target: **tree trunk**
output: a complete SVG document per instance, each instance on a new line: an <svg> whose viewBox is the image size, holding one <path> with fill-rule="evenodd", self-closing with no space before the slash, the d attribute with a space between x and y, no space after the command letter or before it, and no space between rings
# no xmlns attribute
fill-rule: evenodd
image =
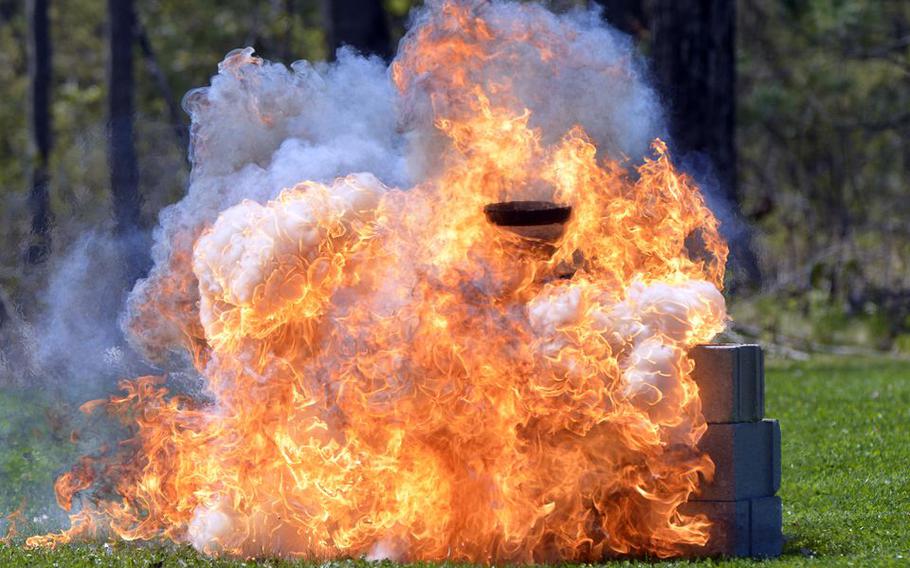
<svg viewBox="0 0 910 568"><path fill-rule="evenodd" d="M712 158L722 190L732 202L736 202L734 130L735 124L735 70L734 35L735 9L733 0L656 0L652 20L654 68L663 91L669 100L672 136L678 152L703 152Z"/></svg>
<svg viewBox="0 0 910 568"><path fill-rule="evenodd" d="M140 49L148 71L154 79L158 87L161 96L167 107L169 120L175 136L175 140L183 155L187 155L189 139L188 130L183 121L183 117L180 106L171 89L167 77L159 63L145 28L140 23L136 22L134 27Z"/></svg>
<svg viewBox="0 0 910 568"><path fill-rule="evenodd" d="M614 27L636 38L640 38L647 29L647 21L642 0L595 0L595 3L603 8L603 17Z"/></svg>
<svg viewBox="0 0 910 568"><path fill-rule="evenodd" d="M761 275L746 227L739 212L740 201L736 181L735 124L735 0L653 0L651 22L653 67L662 91L669 104L670 129L674 152L681 157L696 152L709 158L718 182L718 190L734 215L724 220L731 249L733 275L741 272L749 286L760 287Z"/></svg>
<svg viewBox="0 0 910 568"><path fill-rule="evenodd" d="M294 61L293 41L294 21L296 11L295 0L285 0L283 7L283 16L285 23L285 28L282 35L280 52L282 59L286 64Z"/></svg>
<svg viewBox="0 0 910 568"><path fill-rule="evenodd" d="M49 0L29 0L27 7L29 36L29 70L31 93L31 136L35 154L31 175L31 188L29 196L31 223L32 241L28 249L26 261L33 265L46 259L51 245L51 228L52 218L50 209L49 186L49 160L52 143L52 118L50 106L51 60L52 56L48 14Z"/></svg>
<svg viewBox="0 0 910 568"><path fill-rule="evenodd" d="M329 2L328 13L329 17L328 35L332 58L338 48L344 45L350 46L364 54L374 54L384 58L391 57L391 41L385 11L381 0L324 0Z"/></svg>
<svg viewBox="0 0 910 568"><path fill-rule="evenodd" d="M133 0L108 0L109 32L109 84L108 88L109 120L108 155L115 220L115 232L123 244L127 277L131 282L140 275L142 267L141 256L136 254L133 245L138 238L140 222L141 202L138 185L138 166L133 137L134 95L133 50L135 35L135 20Z"/></svg>

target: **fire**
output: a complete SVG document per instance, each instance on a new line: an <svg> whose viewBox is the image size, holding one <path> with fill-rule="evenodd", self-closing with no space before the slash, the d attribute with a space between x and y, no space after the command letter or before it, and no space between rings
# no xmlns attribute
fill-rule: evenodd
<svg viewBox="0 0 910 568"><path fill-rule="evenodd" d="M519 88L505 74L496 82L481 79L490 64L509 66L516 49L531 50L544 65L563 57L575 32L571 26L547 27L535 19L540 7L518 7L526 17L504 22L483 3L434 3L410 34L390 72L402 101L429 101L434 128L421 142L439 150L440 160L414 188L392 189L370 174L352 174L329 183L301 182L268 201L240 201L192 237L192 254L172 256L170 263L191 274L199 304L165 316L182 322L185 345L207 387L205 398L170 394L163 376L121 382L124 394L84 408L116 417L132 434L114 449L85 459L56 483L59 504L68 510L79 493L93 489L64 533L31 538L30 545L49 545L100 534L131 540L166 539L189 543L206 553L248 556L274 554L315 559L353 557L490 562L590 561L625 554L675 555L686 545L705 544L710 521L678 512L714 465L696 446L706 427L686 350L713 338L726 324L721 285L727 251L696 184L674 168L662 141L638 168L602 156L581 124L558 134L540 129ZM539 198L572 206L572 217L554 242L539 243L488 223L482 209L492 202ZM262 62L245 52L232 56L226 71L241 74Z"/></svg>

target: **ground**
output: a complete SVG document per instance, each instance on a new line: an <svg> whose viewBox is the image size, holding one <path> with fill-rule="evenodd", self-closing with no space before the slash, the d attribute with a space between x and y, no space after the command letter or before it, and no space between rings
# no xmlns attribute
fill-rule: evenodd
<svg viewBox="0 0 910 568"><path fill-rule="evenodd" d="M780 493L784 504L784 531L788 539L783 557L773 561L736 560L656 563L660 566L704 565L719 566L749 566L760 563L772 566L910 566L910 362L886 359L846 359L822 358L804 362L769 362L767 373L767 416L780 419L783 436L783 481ZM70 546L55 550L28 550L14 544L0 547L0 567L101 566L304 566L300 563L270 560L258 561L210 560L184 548L127 544ZM362 568L369 563L358 561L322 564L318 568ZM655 565L650 562L623 562L611 566Z"/></svg>

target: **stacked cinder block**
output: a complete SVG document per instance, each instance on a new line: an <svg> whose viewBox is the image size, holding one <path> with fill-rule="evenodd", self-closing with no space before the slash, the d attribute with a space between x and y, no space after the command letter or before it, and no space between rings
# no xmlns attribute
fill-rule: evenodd
<svg viewBox="0 0 910 568"><path fill-rule="evenodd" d="M692 376L698 385L708 429L699 445L714 461L716 469L712 483L703 481L699 493L680 509L687 514L704 513L713 523L708 546L693 548L692 555L773 557L780 555L783 545L781 500L776 496L781 478L780 428L777 420L764 419L764 380L763 355L759 345L702 345L693 349L690 355L696 365Z"/></svg>

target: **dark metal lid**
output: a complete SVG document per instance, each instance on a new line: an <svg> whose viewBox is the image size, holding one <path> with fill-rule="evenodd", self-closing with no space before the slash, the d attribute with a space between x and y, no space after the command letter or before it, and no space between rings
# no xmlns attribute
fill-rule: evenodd
<svg viewBox="0 0 910 568"><path fill-rule="evenodd" d="M489 222L498 226L529 226L559 224L567 222L571 215L572 207L545 201L509 201L490 204L484 207L484 212Z"/></svg>

